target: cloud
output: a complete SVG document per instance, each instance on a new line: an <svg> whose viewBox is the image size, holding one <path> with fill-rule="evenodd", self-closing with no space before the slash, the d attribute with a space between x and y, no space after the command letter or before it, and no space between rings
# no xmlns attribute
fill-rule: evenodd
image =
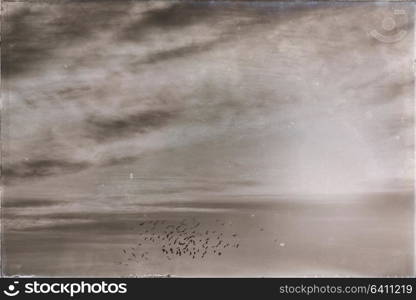
<svg viewBox="0 0 416 300"><path fill-rule="evenodd" d="M89 38L95 33L111 28L113 19L123 18L130 5L111 5L112 9L108 9L108 5L102 6L98 3L88 3L86 7L83 3L56 5L45 5L41 3L36 3L28 5L24 3L7 3L4 8L6 13L5 13L4 40L4 50L2 52L2 62L3 64L2 75L9 79L25 73L37 72L43 68L46 62L50 61L54 56L53 54L60 49L69 47Z"/></svg>
<svg viewBox="0 0 416 300"><path fill-rule="evenodd" d="M153 63L157 63L172 59L181 58L189 58L190 55L198 54L213 49L217 45L223 42L226 39L218 38L212 41L203 42L196 44L192 44L174 48L167 50L157 51L150 54L139 63L149 64Z"/></svg>
<svg viewBox="0 0 416 300"><path fill-rule="evenodd" d="M139 19L132 22L125 26L118 37L124 40L129 40L136 41L140 40L153 29L158 28L166 30L173 30L199 23L213 16L213 10L207 10L206 7L202 6L176 2L176 3L170 5L166 5L162 7L153 8L146 11L140 15Z"/></svg>
<svg viewBox="0 0 416 300"><path fill-rule="evenodd" d="M58 205L60 203L57 201L52 199L48 199L26 198L11 198L9 197L3 202L2 207L5 208L25 208L42 207L46 207Z"/></svg>
<svg viewBox="0 0 416 300"><path fill-rule="evenodd" d="M159 128L167 124L175 115L174 111L154 110L149 110L125 116L110 118L98 117L94 116L87 119L86 122L86 136L91 138L98 142L105 142L110 140L126 138L126 137L137 134L143 134L153 129Z"/></svg>
<svg viewBox="0 0 416 300"><path fill-rule="evenodd" d="M79 172L89 167L89 164L86 162L75 162L63 160L51 159L39 159L37 160L24 160L16 163L5 165L7 166L3 169L3 173L5 177L7 182L16 180L21 179L31 179L65 174L70 173Z"/></svg>

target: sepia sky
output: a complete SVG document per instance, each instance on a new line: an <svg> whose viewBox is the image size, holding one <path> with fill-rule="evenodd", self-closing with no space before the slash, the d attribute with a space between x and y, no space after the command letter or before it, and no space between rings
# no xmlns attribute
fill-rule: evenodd
<svg viewBox="0 0 416 300"><path fill-rule="evenodd" d="M337 6L301 7L264 4L254 9L250 4L233 5L168 3L164 2L112 4L101 6L95 3L57 5L6 3L6 55L7 117L6 121L8 180L22 189L35 187L51 180L59 185L60 179L85 177L86 183L106 168L123 177L125 166L138 177L153 176L204 178L221 181L225 178L254 181L260 184L262 193L348 193L408 189L412 178L412 104L413 90L411 33L396 44L383 43L368 34L380 25L387 8L367 9ZM231 186L229 192L257 193L256 188Z"/></svg>

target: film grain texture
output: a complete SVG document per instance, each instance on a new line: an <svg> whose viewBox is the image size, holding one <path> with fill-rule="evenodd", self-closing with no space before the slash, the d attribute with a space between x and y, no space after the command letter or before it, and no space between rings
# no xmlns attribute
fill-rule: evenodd
<svg viewBox="0 0 416 300"><path fill-rule="evenodd" d="M414 6L410 3L333 2L301 3L242 1L227 2L215 1L2 1L2 273L6 275L65 276L255 276L408 276L413 274L414 236L414 70Z"/></svg>

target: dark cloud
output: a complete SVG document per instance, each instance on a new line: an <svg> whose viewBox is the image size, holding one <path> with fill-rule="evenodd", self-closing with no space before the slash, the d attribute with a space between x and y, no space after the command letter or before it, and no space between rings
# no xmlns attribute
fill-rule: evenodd
<svg viewBox="0 0 416 300"><path fill-rule="evenodd" d="M8 12L6 7L4 26L4 47L2 47L2 75L8 77L12 77L26 72L37 71L48 61L54 58L54 51L61 47L67 47L90 37L93 33L110 28L114 25L113 20L118 19L123 16L129 5L113 5L109 3L105 7L100 7L99 4L87 3L85 4L79 3L74 5L68 4L58 6L54 5L46 6L35 5L31 6L27 5L21 7L12 12Z"/></svg>
<svg viewBox="0 0 416 300"><path fill-rule="evenodd" d="M183 27L202 22L207 18L212 17L212 11L201 5L182 3L177 2L172 5L160 8L151 9L147 11L139 17L137 21L134 21L123 29L119 36L122 40L135 40L133 41L141 40L144 35L148 33L150 29L158 28L162 28L166 30L179 29Z"/></svg>
<svg viewBox="0 0 416 300"><path fill-rule="evenodd" d="M34 12L28 7L24 7L12 13L5 12L4 23L4 30L3 39L4 47L2 47L2 76L12 76L26 70L31 62L39 61L46 58L46 53L49 47L46 43L42 43L42 39L40 36L40 32L35 30L35 26L32 25L33 18L42 18L42 12Z"/></svg>
<svg viewBox="0 0 416 300"><path fill-rule="evenodd" d="M166 60L174 59L179 58L186 57L213 49L217 45L226 40L222 38L219 38L212 41L200 43L192 44L168 50L158 51L153 52L140 62L141 63L148 64L162 62Z"/></svg>
<svg viewBox="0 0 416 300"><path fill-rule="evenodd" d="M120 232L120 233L125 232L127 228L130 228L135 225L137 226L137 222L146 218L143 213L137 212L127 212L123 213L115 212L95 212L66 212L51 213L36 215L31 215L19 216L20 220L29 224L34 224L36 225L26 226L20 229L16 228L17 231L55 231L60 233L67 232L78 232L82 231L84 233L89 231L109 233ZM37 224L35 223L40 220L47 221L53 221L49 224ZM60 221L64 221L64 224L54 223L53 220ZM151 215L155 215L155 218L159 218L157 214L146 214L147 216ZM14 217L11 213L8 217L12 218Z"/></svg>
<svg viewBox="0 0 416 300"><path fill-rule="evenodd" d="M157 188L145 189L141 189L140 194L155 195L178 194L190 192L224 192L227 188L238 187L256 186L259 182L252 180L226 180L216 181L200 179L195 179L194 178L186 180L187 184L180 186L168 187L161 185ZM153 180L157 182L161 179L157 178ZM141 180L143 178L137 178ZM148 180L150 178L145 178Z"/></svg>
<svg viewBox="0 0 416 300"><path fill-rule="evenodd" d="M106 159L102 164L101 162L101 166L107 167L108 166L120 165L132 163L138 160L140 158L137 156L125 156L121 157L112 157L108 159Z"/></svg>
<svg viewBox="0 0 416 300"><path fill-rule="evenodd" d="M281 24L293 20L294 16L301 17L312 11L315 7L282 4L268 5L256 7L251 6L246 3L240 3L240 5L225 3L218 4L214 3L200 2L196 1L191 3L176 3L172 5L147 11L140 17L138 21L133 22L123 29L119 35L123 40L142 41L146 35L152 33L152 29L163 29L164 33L175 30L183 30L187 27L196 24L205 23L211 27L215 27L221 23L220 31L215 38L209 41L193 42L189 44L171 49L152 52L144 58L130 64L129 68L142 64L150 64L162 62L173 59L188 57L191 55L199 54L213 49L219 45L231 42L255 31L257 27L275 26L277 22ZM234 20L230 23L224 22L228 20ZM203 36L203 30L200 35ZM291 14L287 14L290 10Z"/></svg>
<svg viewBox="0 0 416 300"><path fill-rule="evenodd" d="M274 209L279 206L282 210L290 208L293 209L301 209L301 207L306 205L301 203L297 203L289 204L286 202L276 203L275 199L260 201L257 199L252 199L248 201L243 199L238 199L236 196L235 199L229 199L227 200L223 199L219 200L211 199L204 200L180 201L168 201L153 203L141 203L137 206L165 208L176 208L199 209L225 209L248 210L263 210Z"/></svg>
<svg viewBox="0 0 416 300"><path fill-rule="evenodd" d="M219 192L224 191L225 187L220 185L216 186L212 186L196 186L172 188L149 189L145 189L140 191L141 194L146 195L160 195L179 194L189 192Z"/></svg>
<svg viewBox="0 0 416 300"><path fill-rule="evenodd" d="M87 137L91 138L98 142L103 142L115 139L119 139L127 137L133 134L145 133L153 129L159 128L167 124L168 121L172 119L175 115L174 111L154 110L149 110L147 111L139 112L131 115L119 117L109 118L98 117L94 116L86 120Z"/></svg>
<svg viewBox="0 0 416 300"><path fill-rule="evenodd" d="M72 4L43 6L34 5L30 7L26 5L15 11L5 13L4 46L2 53L3 69L3 76L8 77L30 72L38 72L49 61L55 58L55 51L62 47L69 47L79 42L89 39L95 34L106 30L117 31L123 19L133 3L126 2L121 4L111 3L103 4L88 2ZM253 29L258 24L272 23L276 18L280 22L288 18L283 14L275 14L293 8L282 6L272 6L273 14L269 14L270 7L253 9L250 5L242 4L237 6L233 5L197 2L192 3L176 2L165 7L149 9L125 26L116 34L117 38L123 40L136 41L140 40L154 29L163 29L164 32L174 30L182 30L186 27L199 23L216 24L218 19L225 20L240 16L248 17L253 19L240 22L238 21L232 26L223 28L224 32L232 33L239 27L243 27L242 33ZM211 49L218 44L227 40L219 37L213 41L197 44L187 45L171 50L156 52L143 59L145 63L155 62L197 53ZM298 7L296 13L302 12Z"/></svg>
<svg viewBox="0 0 416 300"><path fill-rule="evenodd" d="M15 180L22 179L34 179L49 176L60 175L70 173L75 173L83 170L89 167L89 164L85 162L74 162L62 160L54 159L39 159L37 160L33 160L23 161L7 165L3 170L4 179L8 183Z"/></svg>
<svg viewBox="0 0 416 300"><path fill-rule="evenodd" d="M134 22L125 27L119 35L120 39L131 40L140 40L153 29L176 30L189 26L206 22L212 26L216 26L216 18L221 17L227 19L234 18L239 16L250 17L257 19L242 23L236 22L236 26L270 23L275 23L276 18L283 18L287 20L293 19L293 15L289 16L284 13L290 10L291 13L302 14L316 7L312 6L308 7L299 3L274 3L268 4L263 2L256 5L256 1L234 1L242 3L221 2L217 3L214 1L178 1L168 6L151 9L145 12ZM275 13L283 13L278 15Z"/></svg>
<svg viewBox="0 0 416 300"><path fill-rule="evenodd" d="M5 208L22 208L41 207L45 207L54 206L60 204L56 200L48 199L25 198L11 198L7 197L4 202L3 200L2 206Z"/></svg>

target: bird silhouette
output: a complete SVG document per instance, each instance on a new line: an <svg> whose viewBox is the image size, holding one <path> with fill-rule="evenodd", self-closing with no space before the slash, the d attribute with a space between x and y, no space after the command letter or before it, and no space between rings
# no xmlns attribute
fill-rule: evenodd
<svg viewBox="0 0 416 300"><path fill-rule="evenodd" d="M125 256L128 262L132 262L141 263L159 255L170 261L175 258L188 259L194 260L201 259L205 259L211 253L217 256L221 256L232 249L238 249L240 245L238 235L235 231L230 233L229 232L232 223L220 219L216 219L215 223L205 222L194 217L190 218L183 218L179 220L162 220L140 221L138 235L140 239L137 244L137 248L132 247L129 255ZM158 246L159 251L152 251L152 253L140 251L140 249L153 249ZM123 254L127 254L127 250L123 248ZM121 261L119 265L124 265Z"/></svg>

